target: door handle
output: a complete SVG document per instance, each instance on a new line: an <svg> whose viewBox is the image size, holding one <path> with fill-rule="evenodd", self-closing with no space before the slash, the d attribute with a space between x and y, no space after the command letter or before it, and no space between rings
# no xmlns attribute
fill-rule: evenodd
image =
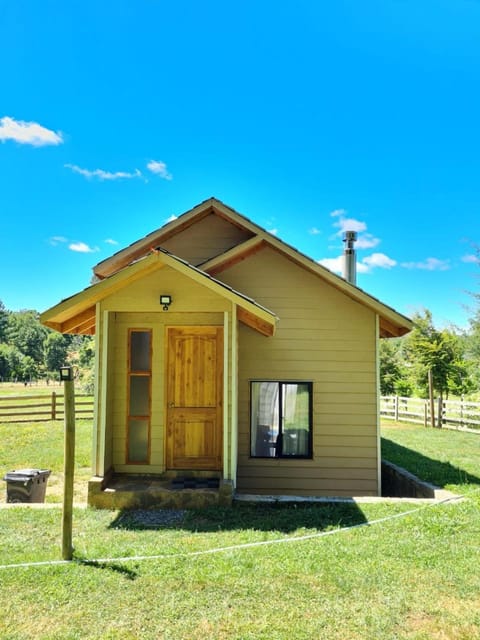
<svg viewBox="0 0 480 640"><path fill-rule="evenodd" d="M168 408L173 408L175 407L175 403L174 402L170 402L168 406L170 407Z"/></svg>

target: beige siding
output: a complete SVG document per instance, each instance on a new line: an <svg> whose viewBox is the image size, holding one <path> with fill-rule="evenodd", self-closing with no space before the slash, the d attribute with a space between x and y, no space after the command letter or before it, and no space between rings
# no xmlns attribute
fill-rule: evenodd
<svg viewBox="0 0 480 640"><path fill-rule="evenodd" d="M218 275L222 280L274 311L280 318L275 337L266 339L243 325L239 330L239 448L237 488L241 492L352 496L353 495L377 495L377 415L375 314L274 250L266 249ZM249 381L256 379L313 381L313 460L286 460L250 458Z"/></svg>
<svg viewBox="0 0 480 640"><path fill-rule="evenodd" d="M94 419L95 425L94 449L92 453L92 467L94 474L103 475L112 465L112 454L111 450L112 434L111 426L107 418L110 412L111 404L112 378L111 374L112 354L108 347L108 342L112 327L112 318L110 313L107 317L106 323L104 314L99 309L97 318L96 343L96 374L97 380L95 393L96 397L95 415Z"/></svg>
<svg viewBox="0 0 480 640"><path fill-rule="evenodd" d="M116 471L134 473L162 473L165 469L165 369L166 347L165 338L167 326L204 325L224 325L224 311L231 312L231 303L220 296L166 267L110 297L102 303L103 308L110 311L109 369L110 373L109 396L109 409L107 415L107 426L109 437L106 447L105 458ZM127 362L128 328L152 329L152 387L151 410L151 453L149 465L126 465ZM159 296L162 292L172 294L173 301L169 311L163 311L159 303Z"/></svg>
<svg viewBox="0 0 480 640"><path fill-rule="evenodd" d="M161 246L169 252L186 260L196 266L216 256L249 239L253 234L244 229L240 228L215 214L211 213L180 233L162 242Z"/></svg>

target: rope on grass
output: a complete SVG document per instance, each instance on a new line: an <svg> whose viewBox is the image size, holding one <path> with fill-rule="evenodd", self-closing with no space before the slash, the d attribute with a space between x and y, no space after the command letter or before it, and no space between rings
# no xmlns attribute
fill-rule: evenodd
<svg viewBox="0 0 480 640"><path fill-rule="evenodd" d="M370 526L405 517L419 512L425 509L464 499L466 496L454 495L435 502L423 505L407 511L387 516L374 520L360 523L346 527L300 536L287 537L247 543L190 552L184 552L172 554L142 555L110 558L61 560L57 560L19 563L4 565L0 565L0 569L10 569L65 565L71 564L104 565L119 563L134 562L146 560L165 560L183 558L190 558L269 545L299 542L333 535L346 532L363 527Z"/></svg>

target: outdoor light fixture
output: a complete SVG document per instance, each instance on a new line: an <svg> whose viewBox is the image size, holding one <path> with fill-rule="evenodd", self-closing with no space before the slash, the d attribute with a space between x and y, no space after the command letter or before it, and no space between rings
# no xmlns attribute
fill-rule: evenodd
<svg viewBox="0 0 480 640"><path fill-rule="evenodd" d="M72 381L73 379L73 368L70 366L63 366L59 368L60 377L60 381Z"/></svg>
<svg viewBox="0 0 480 640"><path fill-rule="evenodd" d="M167 312L172 301L172 297L171 296L166 294L162 294L161 296L160 294L160 304L163 305L163 310Z"/></svg>

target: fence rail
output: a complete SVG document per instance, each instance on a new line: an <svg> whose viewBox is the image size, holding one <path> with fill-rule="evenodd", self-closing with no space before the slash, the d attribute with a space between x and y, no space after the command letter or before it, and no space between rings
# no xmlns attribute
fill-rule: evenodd
<svg viewBox="0 0 480 640"><path fill-rule="evenodd" d="M42 421L61 420L64 418L64 395L54 392L47 395L32 395L10 396L0 397L0 422L7 423L40 422ZM93 418L93 400L91 396L79 394L75 396L75 415L82 418Z"/></svg>
<svg viewBox="0 0 480 640"><path fill-rule="evenodd" d="M442 427L480 432L480 403L463 400L443 400L439 398L435 400L432 407L429 400L417 398L411 398L396 396L381 396L380 413L383 418L419 424L426 426L432 425L432 409L433 407L433 424L437 427Z"/></svg>

